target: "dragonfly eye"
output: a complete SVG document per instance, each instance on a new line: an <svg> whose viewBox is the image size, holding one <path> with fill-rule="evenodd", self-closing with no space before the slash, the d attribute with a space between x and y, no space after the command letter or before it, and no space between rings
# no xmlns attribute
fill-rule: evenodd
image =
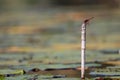
<svg viewBox="0 0 120 80"><path fill-rule="evenodd" d="M90 20L87 19L83 21L85 22L83 23L86 23Z"/></svg>
<svg viewBox="0 0 120 80"><path fill-rule="evenodd" d="M84 23L88 23L89 21L90 20L94 18L95 17L91 17L91 18L84 20Z"/></svg>

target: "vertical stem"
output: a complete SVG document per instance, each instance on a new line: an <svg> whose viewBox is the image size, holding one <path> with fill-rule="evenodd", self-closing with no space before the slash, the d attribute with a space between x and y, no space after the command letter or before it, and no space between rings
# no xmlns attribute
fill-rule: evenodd
<svg viewBox="0 0 120 80"><path fill-rule="evenodd" d="M90 19L94 18L92 16L91 18L84 20L84 21L81 27L81 79L85 80L83 79L85 79L85 58L86 44L86 26Z"/></svg>
<svg viewBox="0 0 120 80"><path fill-rule="evenodd" d="M84 22L81 27L81 31L82 29L81 34L81 79L84 79L85 77L85 57L86 43L86 24Z"/></svg>

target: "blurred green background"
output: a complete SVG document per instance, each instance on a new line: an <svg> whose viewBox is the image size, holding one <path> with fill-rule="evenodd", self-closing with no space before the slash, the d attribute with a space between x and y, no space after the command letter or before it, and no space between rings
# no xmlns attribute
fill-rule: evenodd
<svg viewBox="0 0 120 80"><path fill-rule="evenodd" d="M42 48L47 49L45 50L51 49L55 50L74 49L79 49L80 47L80 27L82 23L83 20L90 17L94 17L94 18L89 24L87 28L87 48L91 50L108 49L119 49L120 47L120 39L119 35L120 33L120 25L119 21L120 19L120 12L119 7L120 1L118 0L89 0L0 0L0 50L1 52L8 51L6 52L13 51L36 51L41 49Z"/></svg>

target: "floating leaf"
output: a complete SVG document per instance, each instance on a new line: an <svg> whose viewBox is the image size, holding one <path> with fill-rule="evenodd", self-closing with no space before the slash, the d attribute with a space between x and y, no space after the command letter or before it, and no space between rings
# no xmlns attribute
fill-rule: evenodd
<svg viewBox="0 0 120 80"><path fill-rule="evenodd" d="M2 75L0 75L0 80L5 80L5 77Z"/></svg>

